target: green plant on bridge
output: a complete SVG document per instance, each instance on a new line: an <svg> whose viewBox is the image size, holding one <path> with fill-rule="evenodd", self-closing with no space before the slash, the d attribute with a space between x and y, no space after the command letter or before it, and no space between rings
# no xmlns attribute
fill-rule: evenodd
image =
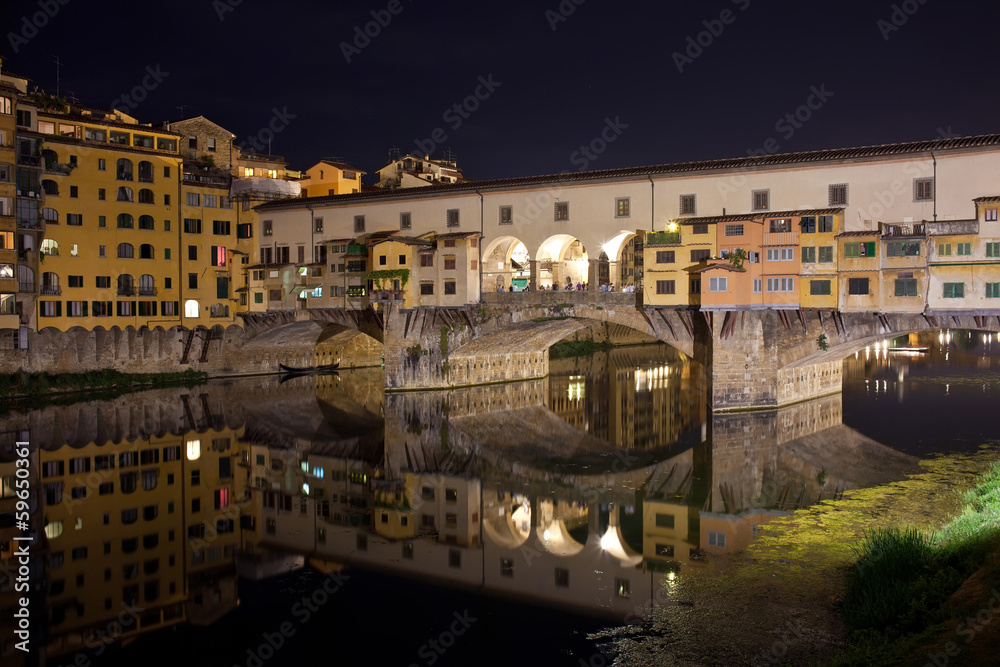
<svg viewBox="0 0 1000 667"><path fill-rule="evenodd" d="M817 340L818 347L823 351L828 351L829 347L826 334L821 334Z"/></svg>
<svg viewBox="0 0 1000 667"><path fill-rule="evenodd" d="M449 326L441 326L441 335L439 345L440 350L443 356L447 358L449 344L448 341Z"/></svg>
<svg viewBox="0 0 1000 667"><path fill-rule="evenodd" d="M745 261L748 257L747 253L743 248L738 248L731 252L729 256L730 264L735 268L742 269Z"/></svg>
<svg viewBox="0 0 1000 667"><path fill-rule="evenodd" d="M366 278L371 281L375 285L376 289L384 290L386 282L391 285L394 280L399 279L400 289L404 289L408 282L410 275L409 269L392 269L390 270L381 270L370 272Z"/></svg>

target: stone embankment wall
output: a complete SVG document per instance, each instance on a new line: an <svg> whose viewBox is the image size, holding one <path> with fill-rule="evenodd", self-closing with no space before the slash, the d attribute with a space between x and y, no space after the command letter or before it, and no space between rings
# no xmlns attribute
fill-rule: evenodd
<svg viewBox="0 0 1000 667"><path fill-rule="evenodd" d="M248 340L243 330L235 326L214 331L199 329L192 331L175 328L138 331L132 328L88 331L80 329L61 332L51 329L29 334L27 349L7 349L0 357L0 373L30 372L77 373L110 369L130 373L156 373L177 372L190 369L216 376L277 372L279 363L297 367L308 367L340 361L344 368L381 365L382 346L379 342L358 332L305 321L291 324L266 332Z"/></svg>

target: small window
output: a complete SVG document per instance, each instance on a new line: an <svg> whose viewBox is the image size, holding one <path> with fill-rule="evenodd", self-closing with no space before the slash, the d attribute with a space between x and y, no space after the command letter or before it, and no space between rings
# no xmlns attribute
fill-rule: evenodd
<svg viewBox="0 0 1000 667"><path fill-rule="evenodd" d="M727 292L727 277L710 277L709 281L710 285L710 292Z"/></svg>
<svg viewBox="0 0 1000 667"><path fill-rule="evenodd" d="M972 254L971 249L971 243L957 243L957 255L962 256L969 256Z"/></svg>
<svg viewBox="0 0 1000 667"><path fill-rule="evenodd" d="M569 206L568 202L556 202L554 206L554 221L565 221L569 219Z"/></svg>
<svg viewBox="0 0 1000 667"><path fill-rule="evenodd" d="M708 234L708 224L703 223L701 224L693 224L693 233L699 235Z"/></svg>
<svg viewBox="0 0 1000 667"><path fill-rule="evenodd" d="M725 227L725 236L729 237L736 236L744 236L744 224L726 224Z"/></svg>
<svg viewBox="0 0 1000 667"><path fill-rule="evenodd" d="M630 217L630 198L616 198L616 217Z"/></svg>
<svg viewBox="0 0 1000 667"><path fill-rule="evenodd" d="M459 209L448 209L447 212L447 219L446 223L448 227L455 227L459 226L460 222L460 213Z"/></svg>
<svg viewBox="0 0 1000 667"><path fill-rule="evenodd" d="M361 215L357 216L354 216L354 233L364 233L365 229L365 216ZM265 235L269 235L270 233L266 227L265 231Z"/></svg>
<svg viewBox="0 0 1000 667"><path fill-rule="evenodd" d="M834 207L842 207L848 205L848 184L835 184L829 186L829 194L828 198L829 206Z"/></svg>
<svg viewBox="0 0 1000 667"><path fill-rule="evenodd" d="M656 294L665 294L670 295L675 294L675 280L661 280L656 282Z"/></svg>
<svg viewBox="0 0 1000 667"><path fill-rule="evenodd" d="M408 230L412 228L412 217L410 212L404 212L400 214L400 230Z"/></svg>
<svg viewBox="0 0 1000 667"><path fill-rule="evenodd" d="M680 201L679 205L680 215L696 215L696 195L692 194L687 194L685 195L680 195Z"/></svg>
<svg viewBox="0 0 1000 667"><path fill-rule="evenodd" d="M770 208L769 197L769 190L757 190L752 192L752 206L754 211L767 210Z"/></svg>
<svg viewBox="0 0 1000 667"><path fill-rule="evenodd" d="M555 570L555 585L558 587L569 587L569 569L557 568Z"/></svg>
<svg viewBox="0 0 1000 667"><path fill-rule="evenodd" d="M420 295L434 295L434 284L431 282L422 282L420 285Z"/></svg>
<svg viewBox="0 0 1000 667"><path fill-rule="evenodd" d="M934 178L925 178L923 179L914 179L914 201L931 201L935 198Z"/></svg>
<svg viewBox="0 0 1000 667"><path fill-rule="evenodd" d="M660 264L671 263L675 263L675 251L656 251L656 263Z"/></svg>
<svg viewBox="0 0 1000 667"><path fill-rule="evenodd" d="M894 286L894 294L898 297L914 297L918 296L916 279L896 279Z"/></svg>
<svg viewBox="0 0 1000 667"><path fill-rule="evenodd" d="M869 278L848 278L848 295L869 295Z"/></svg>
<svg viewBox="0 0 1000 667"><path fill-rule="evenodd" d="M513 206L500 206L499 211L499 224L504 225L513 224Z"/></svg>

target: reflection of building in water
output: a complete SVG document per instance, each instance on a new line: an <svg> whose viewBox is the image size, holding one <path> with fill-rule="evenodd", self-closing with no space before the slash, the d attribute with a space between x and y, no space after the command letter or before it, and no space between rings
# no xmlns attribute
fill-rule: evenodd
<svg viewBox="0 0 1000 667"><path fill-rule="evenodd" d="M645 345L616 348L609 352L578 359L551 361L549 406L556 414L573 426L620 447L642 450L651 450L676 444L684 431L700 427L704 420L705 410L703 403L694 397L703 385L699 384L700 367L692 378L691 361L665 345Z"/></svg>
<svg viewBox="0 0 1000 667"><path fill-rule="evenodd" d="M48 604L46 653L49 657L96 648L103 644L181 622L209 623L236 606L234 559L240 544L240 513L235 501L245 492L233 470L235 431L227 429L127 441L40 450L37 482L44 508L43 539L32 544L43 555Z"/></svg>

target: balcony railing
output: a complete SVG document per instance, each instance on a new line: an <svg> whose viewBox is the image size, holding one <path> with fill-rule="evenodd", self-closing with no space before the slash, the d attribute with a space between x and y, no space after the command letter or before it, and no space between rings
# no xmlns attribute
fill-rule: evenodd
<svg viewBox="0 0 1000 667"><path fill-rule="evenodd" d="M19 154L17 159L19 164L29 166L40 166L41 162L41 158L38 156L34 156Z"/></svg>
<svg viewBox="0 0 1000 667"><path fill-rule="evenodd" d="M44 296L57 296L61 295L61 286L43 285L40 289L40 294Z"/></svg>
<svg viewBox="0 0 1000 667"><path fill-rule="evenodd" d="M26 293L35 293L35 282L19 282L19 292Z"/></svg>
<svg viewBox="0 0 1000 667"><path fill-rule="evenodd" d="M132 287L119 287L116 293L120 296L135 296L135 289Z"/></svg>
<svg viewBox="0 0 1000 667"><path fill-rule="evenodd" d="M767 246L786 246L799 244L800 232L798 230L785 232L776 232L764 231L762 245Z"/></svg>
<svg viewBox="0 0 1000 667"><path fill-rule="evenodd" d="M138 296L157 296L157 289L154 287L140 287L138 291Z"/></svg>
<svg viewBox="0 0 1000 667"><path fill-rule="evenodd" d="M39 230L42 228L42 224L40 220L36 219L17 219L17 227L21 229Z"/></svg>

